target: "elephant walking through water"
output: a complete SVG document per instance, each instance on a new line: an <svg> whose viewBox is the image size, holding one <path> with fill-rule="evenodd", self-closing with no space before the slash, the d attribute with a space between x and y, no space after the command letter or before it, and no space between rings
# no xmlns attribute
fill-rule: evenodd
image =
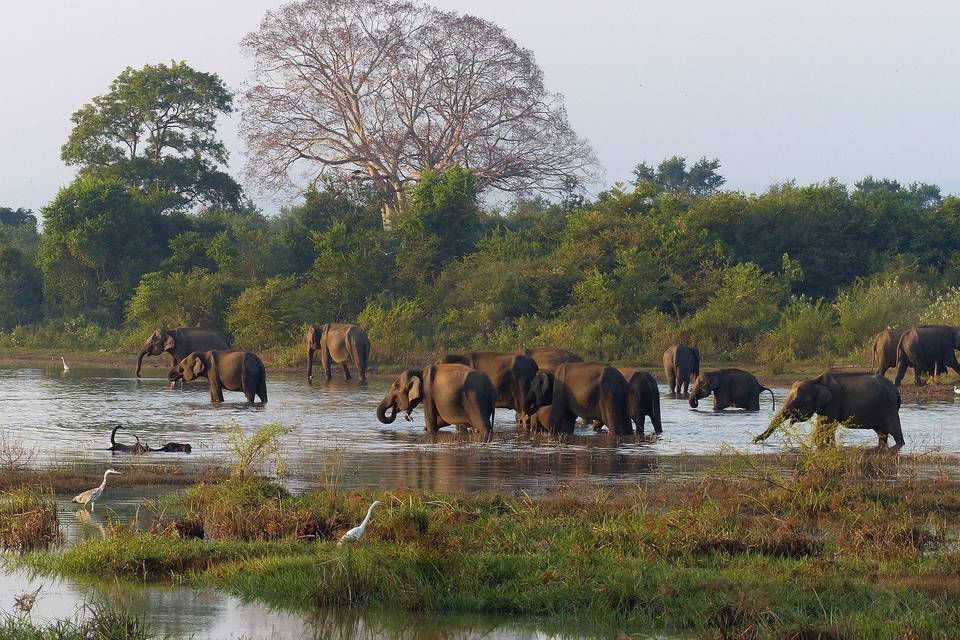
<svg viewBox="0 0 960 640"><path fill-rule="evenodd" d="M320 351L320 365L326 382L332 378L332 363L340 364L346 380L351 380L351 375L347 364L351 364L356 368L361 381L366 380L367 365L370 353L370 343L366 332L357 325L345 323L328 323L320 325L311 325L307 332L307 353L308 365L307 378L310 382L313 378L313 368L314 352Z"/></svg>
<svg viewBox="0 0 960 640"><path fill-rule="evenodd" d="M688 395L690 380L700 374L700 351L696 348L681 344L670 346L663 354L663 363L664 371L671 397L679 397Z"/></svg>
<svg viewBox="0 0 960 640"><path fill-rule="evenodd" d="M955 350L960 348L960 327L945 325L917 326L905 331L898 342L897 351L897 372L894 384L899 387L909 368L913 367L915 384L920 387L923 383L922 378L924 374L936 375L946 373L948 366L960 375L960 363L957 359Z"/></svg>
<svg viewBox="0 0 960 640"><path fill-rule="evenodd" d="M791 424L808 420L815 414L828 422L859 429L871 429L877 432L880 446L887 446L888 436L893 436L897 449L904 444L899 412L901 397L895 385L887 379L876 374L855 372L826 372L815 378L794 383L781 409L772 419L768 428L754 439L754 443L765 441L786 419Z"/></svg>

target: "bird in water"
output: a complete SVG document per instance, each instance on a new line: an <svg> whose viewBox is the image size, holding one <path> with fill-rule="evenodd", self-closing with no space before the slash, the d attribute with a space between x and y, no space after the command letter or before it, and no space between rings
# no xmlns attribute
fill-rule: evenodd
<svg viewBox="0 0 960 640"><path fill-rule="evenodd" d="M91 511L93 510L95 501L99 499L105 489L108 475L111 474L121 475L121 473L113 470L114 469L107 469L104 474L103 481L99 486L81 493L74 497L72 501L85 506L89 503Z"/></svg>
<svg viewBox="0 0 960 640"><path fill-rule="evenodd" d="M66 363L65 358L61 356L61 360L63 365L63 371L69 371L70 369L69 365Z"/></svg>
<svg viewBox="0 0 960 640"><path fill-rule="evenodd" d="M377 500L372 503L369 508L365 518L360 525L347 531L338 542L338 546L344 543L359 540L364 534L371 519L374 508L383 504Z"/></svg>

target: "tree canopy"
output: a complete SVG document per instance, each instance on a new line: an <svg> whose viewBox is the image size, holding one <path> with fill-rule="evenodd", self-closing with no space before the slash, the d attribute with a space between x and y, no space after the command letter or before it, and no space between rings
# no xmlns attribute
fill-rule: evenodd
<svg viewBox="0 0 960 640"><path fill-rule="evenodd" d="M240 186L219 167L227 162L227 152L215 129L217 116L232 113L233 96L217 75L194 70L183 61L169 64L146 65L140 69L126 68L113 81L108 92L95 98L72 114L73 128L60 156L69 165L79 166L82 173L96 173L113 176L138 187L161 209L189 207L198 204L236 206L240 199Z"/></svg>
<svg viewBox="0 0 960 640"><path fill-rule="evenodd" d="M597 164L591 148L570 126L561 96L546 89L542 73L531 52L517 44L499 26L484 20L398 0L301 0L267 13L258 30L243 39L243 49L254 58L255 79L244 95L242 130L249 150L251 175L272 186L285 185L298 170L309 180L328 171L348 172L353 178L372 184L384 198L384 226L390 226L407 211L408 188L428 172L458 165L472 172L479 190L562 192L572 179L588 178Z"/></svg>

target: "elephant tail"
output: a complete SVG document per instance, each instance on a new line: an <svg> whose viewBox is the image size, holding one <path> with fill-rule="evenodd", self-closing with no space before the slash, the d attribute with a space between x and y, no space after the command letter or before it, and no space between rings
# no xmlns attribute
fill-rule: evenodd
<svg viewBox="0 0 960 640"><path fill-rule="evenodd" d="M776 409L776 405L774 392L769 388L761 386L761 393L764 391L769 392L771 396L772 406L772 410L775 411Z"/></svg>
<svg viewBox="0 0 960 640"><path fill-rule="evenodd" d="M606 379L602 379L600 384L601 418L612 434L624 435L632 432L631 418L629 414L629 399L623 398L621 393Z"/></svg>
<svg viewBox="0 0 960 640"><path fill-rule="evenodd" d="M659 433L662 432L661 407L660 398L660 392L658 387L656 381L650 378L652 408L651 406L652 415L651 417L654 424L655 432Z"/></svg>

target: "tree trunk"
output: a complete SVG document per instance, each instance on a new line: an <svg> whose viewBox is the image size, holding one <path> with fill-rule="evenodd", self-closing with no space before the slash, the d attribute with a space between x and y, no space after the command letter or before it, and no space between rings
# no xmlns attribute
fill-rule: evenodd
<svg viewBox="0 0 960 640"><path fill-rule="evenodd" d="M386 195L382 211L382 216L383 226L385 230L394 229L402 218L409 213L409 204L406 197L402 190L395 190L391 193Z"/></svg>

